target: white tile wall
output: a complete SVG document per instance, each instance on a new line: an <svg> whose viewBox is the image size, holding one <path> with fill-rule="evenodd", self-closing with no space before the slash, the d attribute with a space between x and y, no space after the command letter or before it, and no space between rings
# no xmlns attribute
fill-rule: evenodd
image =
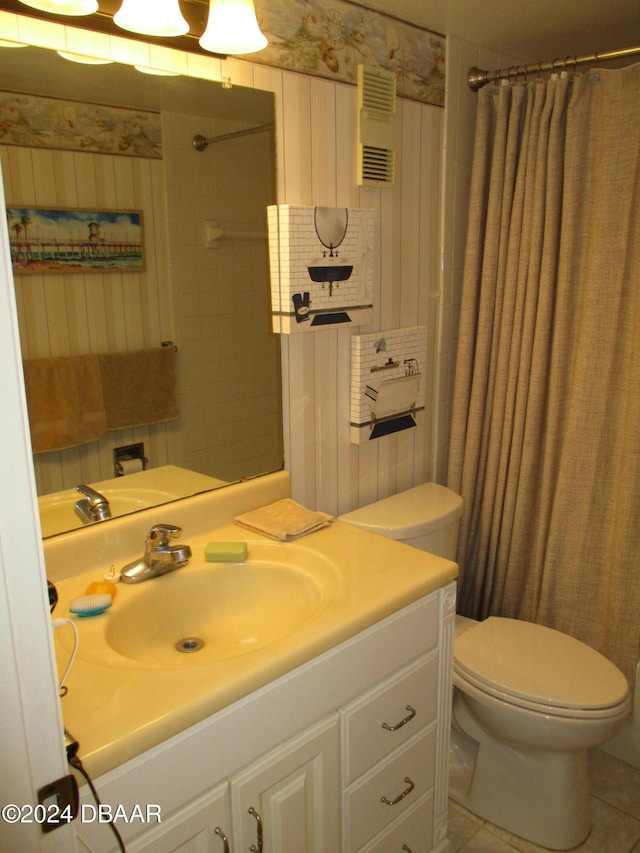
<svg viewBox="0 0 640 853"><path fill-rule="evenodd" d="M168 230L168 251L172 285L175 338L179 346L179 399L181 415L175 458L179 464L230 482L276 469L282 465L282 414L280 388L275 380L280 370L279 340L271 331L269 313L268 264L264 241L253 239L248 235L266 234L266 207L274 197L271 133L253 134L197 152L191 142L196 133L209 137L239 129L235 123L183 113L164 113L163 117L165 172L168 176L167 200L171 218ZM206 221L217 222L225 235L212 249L206 245Z"/></svg>

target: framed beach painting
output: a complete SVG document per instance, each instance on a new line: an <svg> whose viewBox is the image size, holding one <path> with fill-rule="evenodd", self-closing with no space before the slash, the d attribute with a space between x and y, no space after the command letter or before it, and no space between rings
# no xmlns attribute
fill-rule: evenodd
<svg viewBox="0 0 640 853"><path fill-rule="evenodd" d="M100 272L138 272L144 270L143 230L142 211L90 210L8 206L6 212L14 274L43 273Z"/></svg>

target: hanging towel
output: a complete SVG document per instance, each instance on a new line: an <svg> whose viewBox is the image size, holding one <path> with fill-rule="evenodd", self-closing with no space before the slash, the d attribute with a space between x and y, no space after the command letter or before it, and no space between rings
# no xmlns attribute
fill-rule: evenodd
<svg viewBox="0 0 640 853"><path fill-rule="evenodd" d="M100 372L97 356L83 355L24 360L23 367L33 452L40 453L61 450L98 440L106 434L107 428Z"/></svg>
<svg viewBox="0 0 640 853"><path fill-rule="evenodd" d="M331 515L321 512L311 511L290 499L282 499L266 506L235 517L234 521L239 525L281 541L289 541L299 538L329 525L333 519Z"/></svg>
<svg viewBox="0 0 640 853"><path fill-rule="evenodd" d="M172 421L179 417L177 398L176 350L171 346L125 352L105 353L98 356L101 374L107 424L108 429L119 429Z"/></svg>

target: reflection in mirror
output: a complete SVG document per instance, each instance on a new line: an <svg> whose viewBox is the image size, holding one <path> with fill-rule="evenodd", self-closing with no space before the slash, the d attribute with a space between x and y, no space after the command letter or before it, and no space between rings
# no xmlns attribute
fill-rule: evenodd
<svg viewBox="0 0 640 853"><path fill-rule="evenodd" d="M282 468L283 457L279 338L271 332L265 208L275 202L274 109L272 94L185 77L152 77L118 64L95 66L72 64L51 51L32 48L0 50L0 156L9 210L33 209L35 217L19 213L9 222L23 359L58 369L60 361L153 350L168 340L175 345L175 387L163 370L146 378L133 367L119 378L122 399L144 396L163 404L174 394L179 417L142 414L116 429L107 427L100 439L33 454L44 536L83 526L74 508L79 484L92 486L109 500L113 516ZM85 259L70 267L59 264L29 265L46 240L40 207L64 215L65 211L141 213L142 269L92 264ZM141 460L128 460L125 475L116 477L114 449L142 444ZM192 141L199 134L209 143L199 152ZM95 238L95 234L77 234L79 242ZM109 243L106 225L98 239ZM79 400L91 395L82 387Z"/></svg>

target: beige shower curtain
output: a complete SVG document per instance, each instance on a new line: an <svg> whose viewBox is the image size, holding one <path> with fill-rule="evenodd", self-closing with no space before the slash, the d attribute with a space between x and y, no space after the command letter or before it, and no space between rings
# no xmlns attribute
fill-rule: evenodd
<svg viewBox="0 0 640 853"><path fill-rule="evenodd" d="M448 475L448 485L463 495L465 506L458 556L461 566L459 612L477 619L499 614L538 622L564 631L595 647L617 664L632 681L640 643L640 107L640 64L621 70L596 70L583 75L484 88L478 94L478 110Z"/></svg>

